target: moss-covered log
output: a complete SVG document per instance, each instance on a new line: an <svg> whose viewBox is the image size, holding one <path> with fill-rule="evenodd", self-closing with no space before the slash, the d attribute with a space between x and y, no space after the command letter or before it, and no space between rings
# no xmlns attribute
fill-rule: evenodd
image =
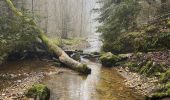
<svg viewBox="0 0 170 100"><path fill-rule="evenodd" d="M25 22L31 25L32 25L32 26L39 34L38 36L47 47L49 48L50 52L51 52L57 55L58 56L60 61L71 68L77 71L82 73L89 74L91 71L92 70L85 65L86 64L81 64L81 63L76 61L71 58L59 47L55 44L47 37L42 29L38 27L36 23L33 19L29 18L26 16L24 16L22 12L21 12L14 6L12 1L10 0L6 0L6 4L7 3L9 7L15 15L19 17Z"/></svg>

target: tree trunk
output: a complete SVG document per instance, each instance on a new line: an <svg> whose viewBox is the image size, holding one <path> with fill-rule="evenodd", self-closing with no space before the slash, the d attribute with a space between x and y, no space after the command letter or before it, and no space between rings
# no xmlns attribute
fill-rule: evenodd
<svg viewBox="0 0 170 100"><path fill-rule="evenodd" d="M45 34L43 30L36 25L35 21L30 18L29 18L25 16L19 11L17 9L13 4L11 0L6 0L6 2L11 10L12 10L14 14L22 19L26 22L33 26L33 27L39 34L38 36L47 47L49 48L50 52L54 53L55 54L59 57L59 59L62 63L66 65L72 69L85 74L89 74L91 73L91 69L87 67L87 65L74 60L67 55L61 48L56 45L51 41L50 40Z"/></svg>

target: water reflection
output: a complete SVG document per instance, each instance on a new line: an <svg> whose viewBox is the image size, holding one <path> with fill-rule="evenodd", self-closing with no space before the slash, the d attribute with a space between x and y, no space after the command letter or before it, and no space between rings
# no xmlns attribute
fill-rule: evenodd
<svg viewBox="0 0 170 100"><path fill-rule="evenodd" d="M90 61L89 66L92 70L92 71L91 75L86 76L88 77L78 75L76 72L71 71L67 69L67 71L66 71L60 75L53 75L49 77L46 77L46 79L44 79L44 83L48 85L48 86L51 90L51 96L50 100L97 100L99 99L97 95L96 97L96 86L99 81L100 77L99 78L100 72L100 68L101 66L102 65L91 62ZM84 62L88 61L89 62L88 60L83 60Z"/></svg>
<svg viewBox="0 0 170 100"><path fill-rule="evenodd" d="M83 59L82 57L82 62L87 64L92 70L92 73L86 77L78 75L77 73L68 69L64 70L64 73L63 73L59 75L53 75L44 79L44 83L50 88L51 92L51 96L50 100L143 100L143 97L134 93L131 89L125 87L124 83L123 85L124 80L117 72L116 70L102 67L101 64L94 61L91 61L87 59ZM91 52L98 51L100 50L101 42L100 40L99 42L99 34L94 34L93 36L89 37L89 39L88 40L91 45L91 47L86 49L85 52Z"/></svg>
<svg viewBox="0 0 170 100"><path fill-rule="evenodd" d="M83 62L86 62L91 69L92 69L92 73L86 77L78 75L77 73L67 69L65 72L59 75L53 75L45 79L44 82L51 90L51 96L50 100L143 100L145 99L141 96L135 93L130 89L125 87L123 78L119 75L115 69L104 68L98 63L92 62L86 59L83 59Z"/></svg>
<svg viewBox="0 0 170 100"><path fill-rule="evenodd" d="M87 63L88 61L89 63L88 62L89 66L92 70L92 71L91 75L88 76L86 80L85 80L81 86L81 93L85 94L84 95L83 94L81 100L97 100L99 99L97 95L96 97L96 87L98 83L100 78L100 74L101 66L102 65L91 62L86 59L83 59L81 60Z"/></svg>

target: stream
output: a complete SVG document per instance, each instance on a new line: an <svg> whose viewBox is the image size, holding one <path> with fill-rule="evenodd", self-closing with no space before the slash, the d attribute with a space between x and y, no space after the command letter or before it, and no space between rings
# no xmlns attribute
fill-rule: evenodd
<svg viewBox="0 0 170 100"><path fill-rule="evenodd" d="M89 60L84 58L80 58L82 62L87 64L92 70L91 74L87 76L78 75L77 73L72 71L70 72L67 71L58 75L52 75L48 77L45 78L43 82L49 87L51 91L51 95L50 100L143 100L144 98L138 94L137 94L131 89L127 88L124 84L124 80L122 76L113 68L108 68L104 67L99 63L97 59L93 59ZM99 37L100 34L96 33L88 38L87 41L92 45L88 48L83 51L87 53L91 52L100 51L100 48L102 44Z"/></svg>
<svg viewBox="0 0 170 100"><path fill-rule="evenodd" d="M18 91L22 91L22 87L20 85L23 85L24 88L29 82L30 84L30 80L26 78L32 78L31 81L34 82L33 80L38 80L35 78L38 78L45 73L49 75L44 75L46 76L41 79L43 84L47 85L51 91L50 100L144 100L144 97L136 93L135 92L135 91L131 89L126 87L124 83L124 78L119 74L115 68L110 68L102 67L102 66L97 59L89 59L81 58L82 62L87 64L92 70L92 72L90 75L86 76L81 75L74 71L67 68L60 67L58 68L52 66L50 62L39 61L35 60L31 60L19 61L9 62L0 67L0 73L3 74L7 74L13 77L12 79L0 79L0 91L3 92L5 88L8 91L15 93ZM99 36L99 34L94 34L93 36L89 37L87 41L88 41L91 46L88 48L83 51L87 53L91 52L98 51L99 51L102 43L101 42ZM12 88L7 88L7 87L11 87ZM17 87L18 85L20 89ZM8 97L8 94L4 94L7 95Z"/></svg>

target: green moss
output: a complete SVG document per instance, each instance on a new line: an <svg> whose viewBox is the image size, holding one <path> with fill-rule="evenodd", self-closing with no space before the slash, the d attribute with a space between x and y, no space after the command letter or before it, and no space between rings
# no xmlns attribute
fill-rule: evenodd
<svg viewBox="0 0 170 100"><path fill-rule="evenodd" d="M148 26L146 29L146 32L149 33L154 33L159 29L154 25L150 25L152 26Z"/></svg>
<svg viewBox="0 0 170 100"><path fill-rule="evenodd" d="M54 43L59 46L66 45L75 45L80 43L85 42L85 39L81 38L70 38L66 39L54 38L50 38L50 40Z"/></svg>
<svg viewBox="0 0 170 100"><path fill-rule="evenodd" d="M168 19L167 22L167 26L170 27L170 19Z"/></svg>
<svg viewBox="0 0 170 100"><path fill-rule="evenodd" d="M164 82L170 81L170 69L168 70L164 73L162 74L160 79L163 83Z"/></svg>
<svg viewBox="0 0 170 100"><path fill-rule="evenodd" d="M76 53L71 57L75 60L80 61L81 60L80 55L80 53Z"/></svg>
<svg viewBox="0 0 170 100"><path fill-rule="evenodd" d="M140 74L143 74L147 76L153 76L157 74L157 73L161 73L165 71L164 65L163 67L161 64L156 64L155 62L151 61L147 61L146 65L143 66L140 70Z"/></svg>
<svg viewBox="0 0 170 100"><path fill-rule="evenodd" d="M170 42L166 42L169 41L170 41L170 32L159 32L159 29L155 26L154 25L152 26L152 25L147 27L149 28L144 31L140 32L133 32L125 33L121 35L114 41L104 41L104 43L102 49L102 50L106 52L119 53L136 52L145 52L159 50L165 50L170 48Z"/></svg>
<svg viewBox="0 0 170 100"><path fill-rule="evenodd" d="M127 66L131 72L132 71L137 72L143 75L150 76L148 77L153 76L160 76L161 73L165 72L166 69L164 65L155 63L155 62L148 60L149 61L145 60L147 61L139 62L131 61L126 63L125 66Z"/></svg>
<svg viewBox="0 0 170 100"><path fill-rule="evenodd" d="M151 67L152 69L153 62L152 61L148 61L145 66L142 67L140 71L140 74L145 74L145 75L149 74L149 71Z"/></svg>
<svg viewBox="0 0 170 100"><path fill-rule="evenodd" d="M0 54L0 65L4 62L8 55L7 53L4 53Z"/></svg>
<svg viewBox="0 0 170 100"><path fill-rule="evenodd" d="M170 82L166 83L166 84L161 86L161 87L157 92L152 94L150 98L152 99L150 100L157 100L165 97L169 97L170 95Z"/></svg>
<svg viewBox="0 0 170 100"><path fill-rule="evenodd" d="M85 64L81 64L80 66L79 64L79 68L78 66L76 70L77 70L77 71L82 73L83 74L90 74L91 73L91 69Z"/></svg>
<svg viewBox="0 0 170 100"><path fill-rule="evenodd" d="M109 67L115 66L118 61L120 61L120 57L119 57L115 55L110 52L102 54L101 58L100 56L100 60L102 64L103 65Z"/></svg>
<svg viewBox="0 0 170 100"><path fill-rule="evenodd" d="M128 62L124 65L128 67L130 71L138 72L140 68L139 67L137 64L137 63L132 62Z"/></svg>
<svg viewBox="0 0 170 100"><path fill-rule="evenodd" d="M30 88L28 90L26 94L27 97L32 98L36 98L34 99L39 98L41 100L48 100L49 99L50 91L45 85L40 84L36 84L34 85Z"/></svg>

